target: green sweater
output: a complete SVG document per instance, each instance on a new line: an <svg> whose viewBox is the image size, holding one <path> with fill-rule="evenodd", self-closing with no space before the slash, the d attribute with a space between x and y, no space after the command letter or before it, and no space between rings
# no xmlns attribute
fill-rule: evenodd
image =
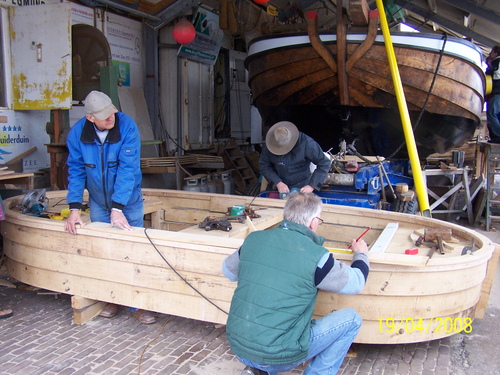
<svg viewBox="0 0 500 375"><path fill-rule="evenodd" d="M280 227L270 230L253 232L246 239L240 250L240 258L238 278L238 284L233 297L226 329L232 352L248 360L271 365L287 364L306 359L309 347L311 319L318 291L314 278L318 262L327 251L322 245L325 239L317 235L308 228L285 220Z"/></svg>

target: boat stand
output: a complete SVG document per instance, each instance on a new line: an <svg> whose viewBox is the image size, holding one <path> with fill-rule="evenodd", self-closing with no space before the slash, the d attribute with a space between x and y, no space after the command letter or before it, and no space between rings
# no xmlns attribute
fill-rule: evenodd
<svg viewBox="0 0 500 375"><path fill-rule="evenodd" d="M473 209L471 199L471 194L469 186L469 179L468 174L469 170L466 166L465 168L447 169L429 169L423 171L426 186L427 186L428 195L436 200L430 205L430 211L434 214L447 214L448 219L452 213L463 213L464 209L454 209L457 196L462 188L465 193L465 209L469 223L471 225L474 221ZM453 185L447 192L441 195L430 189L427 180L427 178L431 176L444 176L449 178ZM440 205L444 206L446 209L436 210Z"/></svg>

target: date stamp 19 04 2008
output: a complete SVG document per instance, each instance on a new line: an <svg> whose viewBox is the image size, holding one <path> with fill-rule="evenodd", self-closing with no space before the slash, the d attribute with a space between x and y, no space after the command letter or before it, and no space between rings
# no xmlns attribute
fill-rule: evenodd
<svg viewBox="0 0 500 375"><path fill-rule="evenodd" d="M472 332L472 318L464 318L458 317L454 319L450 317L442 318L438 317L424 320L425 319L403 318L399 319L389 318L378 318L380 333L404 333L402 332L410 333L414 332L429 333L458 333L463 332L468 333Z"/></svg>

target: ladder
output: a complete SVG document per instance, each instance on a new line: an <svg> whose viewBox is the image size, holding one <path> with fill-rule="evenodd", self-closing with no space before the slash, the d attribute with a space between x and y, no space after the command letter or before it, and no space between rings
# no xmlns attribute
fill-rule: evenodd
<svg viewBox="0 0 500 375"><path fill-rule="evenodd" d="M256 175L247 160L244 154L234 140L231 140L227 145L219 150L219 155L221 155L224 161L226 168L233 171L232 175L237 189L238 189L241 194L245 194L246 190L254 184L258 183L258 179Z"/></svg>

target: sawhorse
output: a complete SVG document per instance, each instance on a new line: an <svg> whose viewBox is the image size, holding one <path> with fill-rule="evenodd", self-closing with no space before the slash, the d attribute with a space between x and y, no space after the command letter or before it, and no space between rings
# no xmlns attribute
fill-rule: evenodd
<svg viewBox="0 0 500 375"><path fill-rule="evenodd" d="M466 212L469 223L472 224L474 221L471 192L469 186L468 167L463 168L449 169L432 169L424 170L423 173L426 183L428 195L435 199L430 208L431 213L446 213L450 215L452 213L461 213ZM453 185L448 191L441 196L429 188L426 178L430 176L444 176L449 178ZM465 205L464 209L454 209L456 198L458 193L462 187L465 193ZM444 210L436 210L436 208L442 204L446 209ZM477 194L478 190L476 190L473 195ZM449 202L445 201L450 198Z"/></svg>

